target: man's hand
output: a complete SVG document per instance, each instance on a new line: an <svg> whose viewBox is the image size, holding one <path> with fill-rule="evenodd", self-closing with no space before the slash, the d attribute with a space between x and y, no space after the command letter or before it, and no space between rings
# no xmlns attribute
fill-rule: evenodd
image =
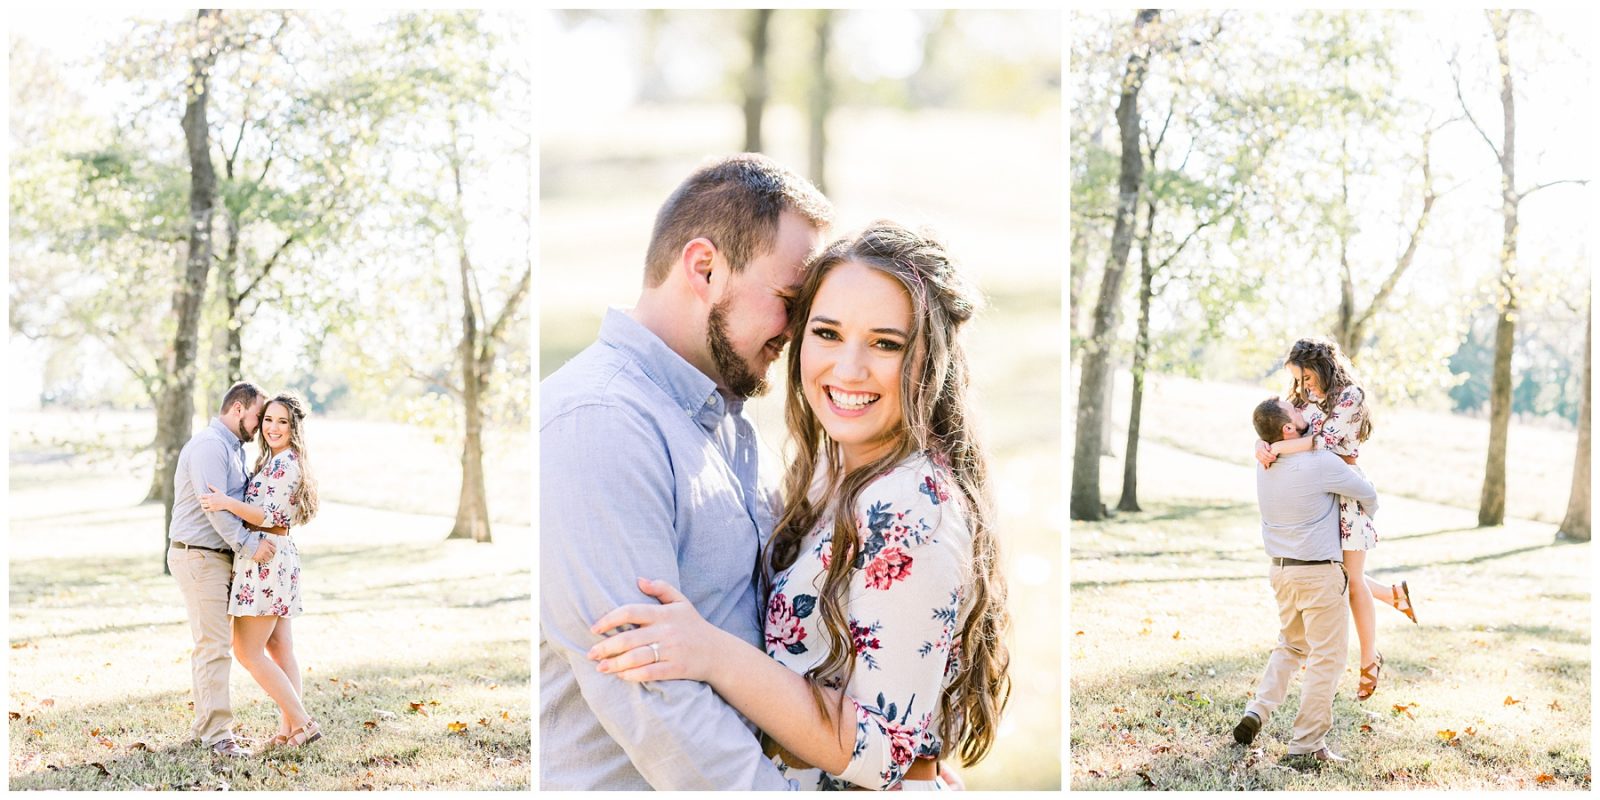
<svg viewBox="0 0 1600 800"><path fill-rule="evenodd" d="M1265 468L1269 468L1277 457L1267 443L1261 440L1257 440L1256 444L1255 455L1256 460Z"/></svg>
<svg viewBox="0 0 1600 800"><path fill-rule="evenodd" d="M251 559L259 563L264 563L272 559L276 550L276 546L271 540L271 536L263 536L259 545Z"/></svg>

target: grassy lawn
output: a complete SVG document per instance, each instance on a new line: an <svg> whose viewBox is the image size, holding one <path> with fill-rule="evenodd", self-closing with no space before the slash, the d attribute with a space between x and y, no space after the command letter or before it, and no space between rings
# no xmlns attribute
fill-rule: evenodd
<svg viewBox="0 0 1600 800"><path fill-rule="evenodd" d="M346 472L329 441L365 438L371 447L358 458L393 464L418 453L405 428L327 423L317 429L327 457L319 465L328 497L370 496L383 507L327 501L320 517L295 532L304 560L305 614L294 621L307 707L323 726L326 738L308 748L234 762L218 759L187 740L191 720L190 637L178 587L160 572L161 507L137 504L148 479L147 467L93 446L44 445L28 437L42 427L119 432L116 424L68 425L46 413L20 425L14 413L9 507L10 649L8 685L10 789L416 789L528 789L531 775L530 596L532 535L527 519L496 522L494 545L442 541L451 524L454 498L426 514L411 510L430 489L399 501L405 489L376 471ZM245 671L235 663L230 690L239 732L263 741L276 725L276 708ZM419 467L440 473L450 496L458 489L448 474L456 460ZM130 421L128 437L149 436ZM516 498L505 497L498 505L514 510ZM508 448L501 457L529 461Z"/></svg>
<svg viewBox="0 0 1600 800"><path fill-rule="evenodd" d="M1298 681L1250 749L1235 745L1231 733L1266 663L1277 632L1276 609L1268 586L1250 468L1149 441L1141 446L1142 511L1094 524L1074 523L1071 545L1071 789L1176 789L1207 790L1590 789L1590 565L1588 545L1554 543L1554 525L1516 520L1501 528L1476 529L1474 511L1395 497L1377 482L1384 503L1377 519L1383 544L1369 558L1369 571L1381 581L1409 580L1421 625L1414 625L1388 607L1377 608L1379 647L1387 658L1379 691L1365 703L1354 700L1358 656L1352 631L1350 663L1335 702L1331 747L1351 760L1346 764L1302 772L1282 762L1299 696ZM1120 486L1120 463L1107 459L1106 497Z"/></svg>
<svg viewBox="0 0 1600 800"><path fill-rule="evenodd" d="M990 304L970 324L968 344L978 424L992 458L991 477L997 493L1001 544L1011 595L1013 696L990 757L963 775L969 789L1055 789L1060 788L1062 536L1060 392L1061 266L1065 259L1060 230L1058 169L1039 160L1059 151L1059 118L1054 114L1026 117L947 111L908 112L841 108L830 121L829 197L837 204L837 236L879 218L935 226L978 283ZM539 375L545 377L595 339L606 305L631 306L638 295L643 258L656 208L677 184L712 154L737 152L741 127L735 108L640 108L583 126L584 117L551 122L541 141L541 257ZM782 471L785 439L780 364L771 393L746 406L764 443L763 468ZM790 135L805 128L786 107L773 108L771 154L790 165L805 165L805 142ZM997 157L979 160L947 158L982 141Z"/></svg>

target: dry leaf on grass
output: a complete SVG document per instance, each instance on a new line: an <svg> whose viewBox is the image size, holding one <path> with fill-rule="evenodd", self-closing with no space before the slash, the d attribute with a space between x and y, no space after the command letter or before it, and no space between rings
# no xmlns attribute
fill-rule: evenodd
<svg viewBox="0 0 1600 800"><path fill-rule="evenodd" d="M1503 705L1508 706L1519 704L1523 702L1512 695L1508 695L1503 702Z"/></svg>
<svg viewBox="0 0 1600 800"><path fill-rule="evenodd" d="M468 726L466 723L460 722L452 722L447 725L448 731L453 734L462 734L467 730Z"/></svg>

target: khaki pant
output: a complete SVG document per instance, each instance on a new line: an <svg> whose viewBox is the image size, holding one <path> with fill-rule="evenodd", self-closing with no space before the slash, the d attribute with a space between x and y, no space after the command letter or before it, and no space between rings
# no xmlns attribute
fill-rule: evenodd
<svg viewBox="0 0 1600 800"><path fill-rule="evenodd" d="M168 565L183 595L194 644L191 658L195 719L190 732L206 747L234 737L231 730L234 721L229 696L229 673L231 662L231 618L228 613L233 560L231 555L203 550L173 548L167 552Z"/></svg>
<svg viewBox="0 0 1600 800"><path fill-rule="evenodd" d="M1245 710L1255 713L1264 723L1287 696L1290 681L1301 666L1306 666L1299 709L1293 724L1293 736L1288 749L1289 754L1312 753L1325 747L1325 737L1332 725L1332 704L1347 658L1348 632L1348 583L1341 563L1271 567L1270 581L1275 593L1280 615L1280 634L1254 698Z"/></svg>

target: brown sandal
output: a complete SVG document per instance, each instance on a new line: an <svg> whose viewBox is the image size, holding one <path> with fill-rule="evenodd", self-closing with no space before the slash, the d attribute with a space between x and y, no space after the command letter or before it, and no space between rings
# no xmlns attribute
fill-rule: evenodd
<svg viewBox="0 0 1600 800"><path fill-rule="evenodd" d="M286 737L285 746L303 747L321 739L323 735L316 721L309 718L305 724L296 728Z"/></svg>
<svg viewBox="0 0 1600 800"><path fill-rule="evenodd" d="M1384 660L1381 653L1376 653L1374 662L1361 668L1357 695L1357 699L1363 701L1370 698L1376 691L1378 685L1379 675Z"/></svg>
<svg viewBox="0 0 1600 800"><path fill-rule="evenodd" d="M1408 617L1414 624L1418 624L1408 587L1407 582L1403 581L1397 586L1391 585L1392 599L1392 605ZM1405 606L1402 609L1402 598Z"/></svg>

